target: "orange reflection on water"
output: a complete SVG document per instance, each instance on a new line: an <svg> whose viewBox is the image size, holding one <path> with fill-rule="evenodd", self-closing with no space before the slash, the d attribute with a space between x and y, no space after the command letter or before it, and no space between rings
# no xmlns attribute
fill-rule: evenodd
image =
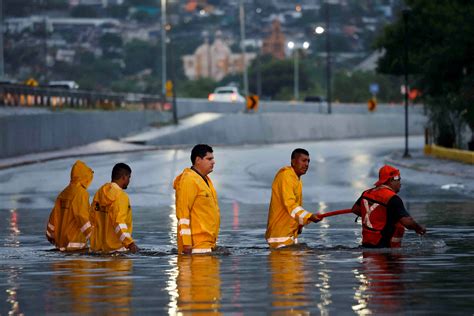
<svg viewBox="0 0 474 316"><path fill-rule="evenodd" d="M404 290L404 286L401 277L403 271L402 258L401 254L395 253L389 253L371 252L365 251L362 256L362 266L360 270L354 270L354 273L360 284L355 293L354 298L358 304L353 305L352 309L359 315L380 314L397 314L402 313L403 302L401 300L401 295Z"/></svg>
<svg viewBox="0 0 474 316"><path fill-rule="evenodd" d="M9 234L6 240L5 246L10 247L20 247L20 242L18 238L21 232L19 228L19 218L18 213L16 209L12 209L10 210L9 223Z"/></svg>
<svg viewBox="0 0 474 316"><path fill-rule="evenodd" d="M131 313L131 297L133 285L132 280L130 277L133 264L132 260L121 258L113 258L111 259L94 261L77 259L55 262L52 265L52 269L55 273L53 276L53 286L51 292L47 297L55 301L50 303L46 302L46 307L50 306L55 309L60 307L60 310L45 310L49 312L88 313L109 314L127 314Z"/></svg>
<svg viewBox="0 0 474 316"><path fill-rule="evenodd" d="M239 206L238 202L234 200L232 204L233 212L233 229L236 230L239 228Z"/></svg>
<svg viewBox="0 0 474 316"><path fill-rule="evenodd" d="M305 271L304 266L303 253L290 249L283 249L281 250L271 251L268 257L271 273L271 290L273 298L272 302L272 306L274 310L273 314L305 315L309 315L307 309L308 305L311 300L308 296L308 292L305 288Z"/></svg>
<svg viewBox="0 0 474 316"><path fill-rule="evenodd" d="M178 298L177 304L178 306L178 312L190 312L203 313L206 315L220 315L221 286L220 271L220 260L212 255L189 255L187 256L178 256L178 269L179 273L177 278Z"/></svg>

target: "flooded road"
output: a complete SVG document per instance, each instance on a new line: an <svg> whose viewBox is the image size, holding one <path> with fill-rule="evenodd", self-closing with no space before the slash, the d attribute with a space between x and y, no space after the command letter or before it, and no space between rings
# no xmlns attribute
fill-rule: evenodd
<svg viewBox="0 0 474 316"><path fill-rule="evenodd" d="M176 222L172 181L189 164L190 149L168 150L86 157L82 158L96 173L89 191L91 195L109 179L112 166L119 161L132 166L132 179L128 190L134 213L134 238L143 251L136 255L98 256L83 254L64 254L52 250L44 235L47 219L56 195L69 183L69 170L75 159L64 159L0 171L0 314L139 314L169 314L201 312L208 314L307 314L338 315L397 314L473 314L474 307L474 184L472 179L426 173L401 168L402 188L400 193L410 213L421 223L428 227L428 234L422 240L411 231L406 233L403 248L396 251L365 251L360 248L360 227L352 215L343 215L326 219L305 229L299 240L307 246L280 251L270 251L263 237L265 230L272 181L277 169L288 164L291 151L296 147L306 148L311 154L310 170L303 178L304 207L311 211L327 211L351 207L362 191L372 185L385 156L403 147L403 138L382 138L376 139L233 147L214 147L216 162L215 170L211 175L218 194L221 211L221 230L218 243L229 251L210 256L176 256ZM411 144L421 149L422 138L411 139Z"/></svg>

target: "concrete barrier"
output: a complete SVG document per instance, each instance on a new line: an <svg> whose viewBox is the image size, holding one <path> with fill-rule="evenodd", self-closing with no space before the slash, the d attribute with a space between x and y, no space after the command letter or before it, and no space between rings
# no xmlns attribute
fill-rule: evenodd
<svg viewBox="0 0 474 316"><path fill-rule="evenodd" d="M273 143L327 139L336 139L366 137L399 136L404 135L404 123L403 116L392 114L379 114L375 115L355 114L350 115L342 114L325 115L310 113L259 113L255 114L235 113L236 114L215 115L201 124L189 125L188 129L176 127L174 132L169 130L165 133L159 132L152 137L144 138L140 141L139 135L135 137L135 141L151 145L170 145L204 143L232 145ZM409 129L411 135L423 135L426 117L419 115L411 115ZM203 112L200 116L206 115ZM171 126L167 129L175 128Z"/></svg>
<svg viewBox="0 0 474 316"><path fill-rule="evenodd" d="M245 104L241 103L215 102L210 102L204 99L191 99L179 98L177 101L177 112L180 119L194 114L207 112L220 113L233 113L244 112L245 108ZM301 102L296 103L281 101L260 101L258 113L277 112L317 113L323 114L327 113L327 103ZM367 104L363 103L336 103L332 105L332 113L336 114L341 113L346 113L369 114ZM400 114L404 113L404 106L397 104L379 104L376 109L375 113L386 114ZM409 114L423 114L423 105L409 105Z"/></svg>
<svg viewBox="0 0 474 316"><path fill-rule="evenodd" d="M463 162L469 164L474 164L474 152L472 151L463 150L450 148L434 145L425 145L424 152L426 155L430 155L439 158L458 161Z"/></svg>
<svg viewBox="0 0 474 316"><path fill-rule="evenodd" d="M180 118L191 116L196 113L211 112L218 114L208 120L196 120L187 126L179 125L176 129L173 125L165 128L166 133L161 132L148 138L144 141L140 141L140 137L132 142L162 145L190 144L201 142L236 145L241 144L276 143L280 142L355 137L388 136L403 135L403 107L381 106L376 113L366 113L366 106L350 104L333 106L333 115L326 115L324 106L310 103L290 104L283 102L261 102L259 113L244 113L244 104L222 103L214 103L199 99L178 99L178 114ZM172 121L171 112L143 111L61 111L63 112L40 113L32 115L0 115L0 159L33 153L70 148L109 138L119 139L140 131L154 122L167 123ZM411 134L422 133L424 117L418 114L421 108L410 108L410 130Z"/></svg>
<svg viewBox="0 0 474 316"><path fill-rule="evenodd" d="M172 113L152 111L83 111L79 112L71 111L57 113L30 115L6 116L0 116L0 158L4 158L39 152L69 148L108 138L117 139L138 131L155 122L170 122Z"/></svg>

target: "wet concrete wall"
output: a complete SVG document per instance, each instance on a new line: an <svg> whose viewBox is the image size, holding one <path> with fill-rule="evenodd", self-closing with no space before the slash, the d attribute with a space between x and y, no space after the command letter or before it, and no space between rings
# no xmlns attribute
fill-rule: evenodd
<svg viewBox="0 0 474 316"><path fill-rule="evenodd" d="M198 113L208 112L219 113L236 113L245 111L245 105L241 103L211 102L203 99L184 99L178 99L177 113L179 118L183 118ZM320 103L306 102L293 103L281 101L260 101L258 111L259 113L276 112L321 113L319 114L327 113L327 105L324 101ZM331 107L332 113L353 113L364 114L368 113L367 105L362 103L334 103ZM399 104L380 104L374 113L393 114L404 114L404 106ZM419 105L410 105L409 109L410 113L414 113L423 114L423 106Z"/></svg>
<svg viewBox="0 0 474 316"><path fill-rule="evenodd" d="M171 113L151 111L95 111L85 112L66 112L46 114L6 116L0 116L0 158L12 157L32 153L68 148L81 145L108 138L117 139L140 130L154 122L167 122L171 120Z"/></svg>
<svg viewBox="0 0 474 316"><path fill-rule="evenodd" d="M265 113L253 114L238 113L219 116L205 123L178 130L174 133L167 133L146 141L147 144L160 145L194 144L201 143L233 145L248 144L257 144L315 140L326 139L336 139L366 137L400 136L404 135L404 116L397 114L335 114L331 115L308 113ZM411 114L409 128L410 135L420 135L424 133L426 119L423 115Z"/></svg>

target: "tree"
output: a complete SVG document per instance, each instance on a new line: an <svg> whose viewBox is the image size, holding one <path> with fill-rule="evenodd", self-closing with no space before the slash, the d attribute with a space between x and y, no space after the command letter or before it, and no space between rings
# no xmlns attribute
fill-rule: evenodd
<svg viewBox="0 0 474 316"><path fill-rule="evenodd" d="M263 95L273 98L289 99L293 97L292 91L294 83L294 66L293 59L281 60L276 60L269 56L262 56L260 61L261 63L260 68L262 79L262 91ZM304 60L300 60L299 75L299 86L301 93L312 87L311 77L309 73L308 68L303 66ZM249 68L249 83L251 91L256 92L257 88L256 78L258 70L257 59L254 59Z"/></svg>
<svg viewBox="0 0 474 316"><path fill-rule="evenodd" d="M367 102L372 96L369 90L370 84L375 83L379 85L379 92L376 98L382 102L398 102L402 101L402 96L399 89L401 82L399 77L377 74L374 72L369 71L365 72L361 71L352 72L342 71L335 72L333 84L334 88L334 98L342 102Z"/></svg>
<svg viewBox="0 0 474 316"><path fill-rule="evenodd" d="M460 146L459 124L467 123L474 132L474 104L470 98L470 84L474 75L474 8L474 2L466 0L444 0L440 1L420 0L405 0L409 8L406 21L409 58L408 73L413 75L410 82L421 88L430 114L430 122L433 126L436 142L441 145L449 147ZM386 27L382 36L377 40L376 45L379 49L385 49L385 56L380 59L377 71L401 76L404 72L404 41L405 37L403 16L401 14L395 23ZM471 142L474 142L474 134Z"/></svg>
<svg viewBox="0 0 474 316"><path fill-rule="evenodd" d="M178 90L177 94L182 97L205 98L209 97L208 96L218 85L214 80L207 78L204 78L196 80L183 82L178 85Z"/></svg>
<svg viewBox="0 0 474 316"><path fill-rule="evenodd" d="M152 45L147 42L139 40L134 40L125 45L125 72L128 74L134 74L145 69L150 69L154 70L156 65L161 59L161 54L158 46Z"/></svg>
<svg viewBox="0 0 474 316"><path fill-rule="evenodd" d="M72 8L70 15L73 17L84 18L93 18L98 17L98 13L94 7L83 5L79 5Z"/></svg>

